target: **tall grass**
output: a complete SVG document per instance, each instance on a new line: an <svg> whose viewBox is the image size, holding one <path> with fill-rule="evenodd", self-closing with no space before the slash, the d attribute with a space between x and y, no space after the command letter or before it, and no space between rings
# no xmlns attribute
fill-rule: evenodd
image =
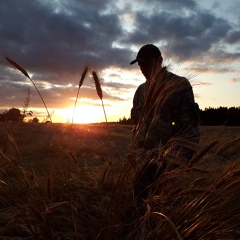
<svg viewBox="0 0 240 240"><path fill-rule="evenodd" d="M96 135L87 143L83 145L78 133L74 133L75 146L71 147L67 140L73 137L73 132L67 131L67 126L54 126L43 125L40 130L38 125L26 123L23 125L21 147L15 142L18 132L16 124L7 129L5 125L1 125L0 174L0 203L1 209L0 236L34 239L128 239L151 239L154 235L161 239L230 239L239 238L240 220L239 193L240 171L238 150L240 145L236 134L227 140L225 144L222 138L212 147L213 135L205 128L201 128L203 138L199 146L199 154L192 166L183 166L177 169L170 167L175 163L175 159L168 156L169 163L166 170L154 185L146 203L146 213L142 216L136 213L136 201L133 196L133 182L134 176L141 168L141 155L136 156L137 166L125 158L126 151L121 152L123 165L117 174L114 165L119 164L119 159L112 162L112 167L108 166L104 168L102 163L96 168L91 162L91 154L96 151L93 146L89 146L91 141L96 145L99 137L103 140L105 132L103 126L101 135ZM109 148L106 140L99 144L100 155L105 157L105 147L107 152ZM86 168L82 163L79 154L85 156L90 165ZM49 143L38 142L38 138L45 135L49 139ZM158 162L158 159L151 159L150 152L144 160ZM220 150L230 142L234 142L230 149ZM5 137L8 145L3 149L2 141ZM27 141L32 143L30 149L26 152ZM116 135L114 139L116 142L121 135ZM108 174L102 178L107 167ZM53 136L49 133L54 127ZM228 132L224 135L220 134L215 136L227 136ZM94 132L99 126L92 127ZM228 127L228 131L237 132ZM88 137L80 132L82 136ZM36 142L36 147L32 142Z"/></svg>

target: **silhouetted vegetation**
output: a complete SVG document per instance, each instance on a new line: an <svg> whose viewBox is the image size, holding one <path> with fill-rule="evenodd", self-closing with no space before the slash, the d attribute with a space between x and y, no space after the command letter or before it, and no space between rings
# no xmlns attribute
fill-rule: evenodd
<svg viewBox="0 0 240 240"><path fill-rule="evenodd" d="M12 108L0 114L0 121L11 121L18 122L23 121L24 117L24 116L19 109L15 108Z"/></svg>
<svg viewBox="0 0 240 240"><path fill-rule="evenodd" d="M0 114L0 121L7 121L18 122L22 122L24 118L28 116L32 116L33 112L31 111L27 112L26 109L25 109L22 114L21 111L17 108L12 107L12 108L1 113Z"/></svg>
<svg viewBox="0 0 240 240"><path fill-rule="evenodd" d="M208 126L218 126L222 125L231 126L240 126L240 107L229 107L231 108L224 107L221 107L217 108L205 108L205 110L200 110L201 125Z"/></svg>
<svg viewBox="0 0 240 240"><path fill-rule="evenodd" d="M125 125L132 125L132 121L130 117L128 119L124 116L121 120L121 117L118 122L120 123L118 124Z"/></svg>
<svg viewBox="0 0 240 240"><path fill-rule="evenodd" d="M201 122L200 120L200 125L205 126L219 126L223 125L228 126L240 126L240 107L229 107L231 108L224 107L214 108L208 107L210 108L205 108L204 110L200 110L200 116ZM118 123L122 125L132 125L131 117L127 118L125 116L121 119L119 119Z"/></svg>
<svg viewBox="0 0 240 240"><path fill-rule="evenodd" d="M28 122L36 123L39 123L39 119L35 117Z"/></svg>

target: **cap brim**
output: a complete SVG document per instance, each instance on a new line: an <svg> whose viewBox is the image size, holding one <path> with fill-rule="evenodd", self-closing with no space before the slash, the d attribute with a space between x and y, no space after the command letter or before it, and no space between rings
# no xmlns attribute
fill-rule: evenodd
<svg viewBox="0 0 240 240"><path fill-rule="evenodd" d="M130 61L130 65L134 64L139 60L136 59L131 62Z"/></svg>
<svg viewBox="0 0 240 240"><path fill-rule="evenodd" d="M136 58L136 59L130 62L130 66L131 65L137 62L144 62L148 60L147 58Z"/></svg>
<svg viewBox="0 0 240 240"><path fill-rule="evenodd" d="M130 65L131 65L137 62L144 62L150 59L148 58L137 58L131 62L130 61Z"/></svg>

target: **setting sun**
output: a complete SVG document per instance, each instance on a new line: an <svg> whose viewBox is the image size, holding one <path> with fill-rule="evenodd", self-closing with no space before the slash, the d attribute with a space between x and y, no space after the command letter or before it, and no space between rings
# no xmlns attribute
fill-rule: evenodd
<svg viewBox="0 0 240 240"><path fill-rule="evenodd" d="M104 121L104 115L103 110L99 107L84 105L82 106L77 106L75 110L73 123L95 123ZM71 108L66 108L59 111L58 110L59 120L62 122L72 122L73 113L73 109Z"/></svg>

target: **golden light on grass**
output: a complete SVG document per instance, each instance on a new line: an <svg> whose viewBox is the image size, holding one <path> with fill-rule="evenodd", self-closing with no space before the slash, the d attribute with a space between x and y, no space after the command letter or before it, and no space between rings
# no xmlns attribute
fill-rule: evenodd
<svg viewBox="0 0 240 240"><path fill-rule="evenodd" d="M238 239L240 224L239 190L240 174L238 149L240 143L238 134L239 128L226 127L225 135L219 139L215 146L214 138L208 131L215 128L202 127L203 139L200 143L199 153L193 167L174 169L166 171L157 181L155 187L146 202L149 206L148 210L144 216L130 215L129 210L134 209L136 202L133 197L132 178L135 171L133 165L125 159L128 145L126 139L131 139L131 126L111 125L111 130L114 135L116 154L111 157L112 161L104 168L105 164L109 158L110 147L106 137L106 130L103 126L98 124L89 126L74 126L74 131L69 131L69 126L63 124L43 125L23 124L21 130L16 123L7 129L7 125L4 123L0 125L1 136L0 141L1 172L0 177L0 203L2 207L0 223L0 235L13 238L44 239L82 239L82 235L86 239L149 239L153 236L157 239ZM80 163L85 161L89 164L87 169ZM8 139L6 148L2 147ZM68 141L71 137L75 141ZM141 230L144 225L145 231ZM46 137L46 141L41 140Z"/></svg>

